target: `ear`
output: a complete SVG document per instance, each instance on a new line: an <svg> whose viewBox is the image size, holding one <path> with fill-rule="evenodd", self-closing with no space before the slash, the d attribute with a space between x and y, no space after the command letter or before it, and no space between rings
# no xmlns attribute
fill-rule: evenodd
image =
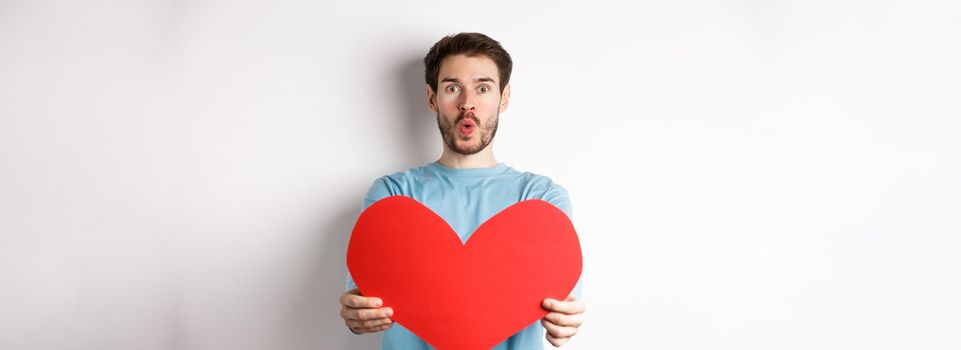
<svg viewBox="0 0 961 350"><path fill-rule="evenodd" d="M499 112L503 113L506 109L509 103L510 97L510 85L508 84L505 88L502 94L499 108Z"/></svg>
<svg viewBox="0 0 961 350"><path fill-rule="evenodd" d="M425 84L426 88L426 92L428 101L428 105L431 111L435 113L437 113L436 93L433 90L429 84Z"/></svg>

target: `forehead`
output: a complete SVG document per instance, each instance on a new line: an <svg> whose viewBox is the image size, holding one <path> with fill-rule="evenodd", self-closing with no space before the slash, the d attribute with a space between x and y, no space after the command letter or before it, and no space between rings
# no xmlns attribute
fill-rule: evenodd
<svg viewBox="0 0 961 350"><path fill-rule="evenodd" d="M499 82L498 67L494 61L484 55L467 56L462 54L447 56L441 63L439 71L439 81L449 77L463 81L473 81L479 78L487 77L495 80L495 82Z"/></svg>

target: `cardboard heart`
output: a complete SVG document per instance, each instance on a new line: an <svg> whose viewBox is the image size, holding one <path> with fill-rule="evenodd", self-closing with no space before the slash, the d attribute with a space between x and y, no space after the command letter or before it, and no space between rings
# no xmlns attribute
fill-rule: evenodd
<svg viewBox="0 0 961 350"><path fill-rule="evenodd" d="M524 200L504 209L478 227L464 245L445 220L414 199L403 196L391 196L375 202L360 215L354 227L347 251L347 266L361 293L366 296L376 296L395 311L392 319L438 349L489 349L547 314L541 305L544 298L565 299L573 289L581 273L582 259L578 238L570 220L561 210L543 200Z"/></svg>

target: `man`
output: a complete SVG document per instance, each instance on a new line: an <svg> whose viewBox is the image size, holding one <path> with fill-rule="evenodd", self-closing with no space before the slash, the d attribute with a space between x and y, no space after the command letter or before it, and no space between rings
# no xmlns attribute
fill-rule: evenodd
<svg viewBox="0 0 961 350"><path fill-rule="evenodd" d="M570 216L571 208L566 190L546 177L526 172L519 172L495 160L492 144L498 126L499 114L507 108L510 95L509 81L512 65L511 58L498 42L480 33L461 33L443 38L432 47L425 58L426 93L429 107L436 114L444 148L440 159L433 163L379 178L372 185L363 201L363 209L380 199L393 195L408 196L427 206L447 221L464 242L481 223L514 203L528 199L541 199L553 204ZM348 291L341 295L341 315L350 331L358 334L385 331L382 349L429 349L428 345L412 333L392 321L393 310L375 296L361 296L348 274ZM542 326L548 341L556 347L563 345L578 331L585 307L579 299L580 285L579 281L572 295L564 300L545 299L541 305L549 312L545 318L528 326L500 344L494 349L511 350L542 349Z"/></svg>

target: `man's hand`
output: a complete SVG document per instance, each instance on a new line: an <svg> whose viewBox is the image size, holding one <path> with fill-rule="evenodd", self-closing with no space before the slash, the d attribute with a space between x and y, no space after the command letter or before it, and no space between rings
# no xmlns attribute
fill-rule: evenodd
<svg viewBox="0 0 961 350"><path fill-rule="evenodd" d="M550 312L543 318L541 322L547 332L546 337L549 342L555 347L559 347L569 341L571 337L575 335L578 329L583 323L583 319L582 315L586 308L583 302L577 299L573 296L568 296L564 301L548 298L543 301L542 307Z"/></svg>
<svg viewBox="0 0 961 350"><path fill-rule="evenodd" d="M341 315L347 326L353 333L358 334L383 331L391 327L393 322L390 318L393 314L392 308L386 307L381 307L383 303L381 299L374 297L363 297L357 289L353 289L342 294L340 298L340 302L342 306Z"/></svg>

